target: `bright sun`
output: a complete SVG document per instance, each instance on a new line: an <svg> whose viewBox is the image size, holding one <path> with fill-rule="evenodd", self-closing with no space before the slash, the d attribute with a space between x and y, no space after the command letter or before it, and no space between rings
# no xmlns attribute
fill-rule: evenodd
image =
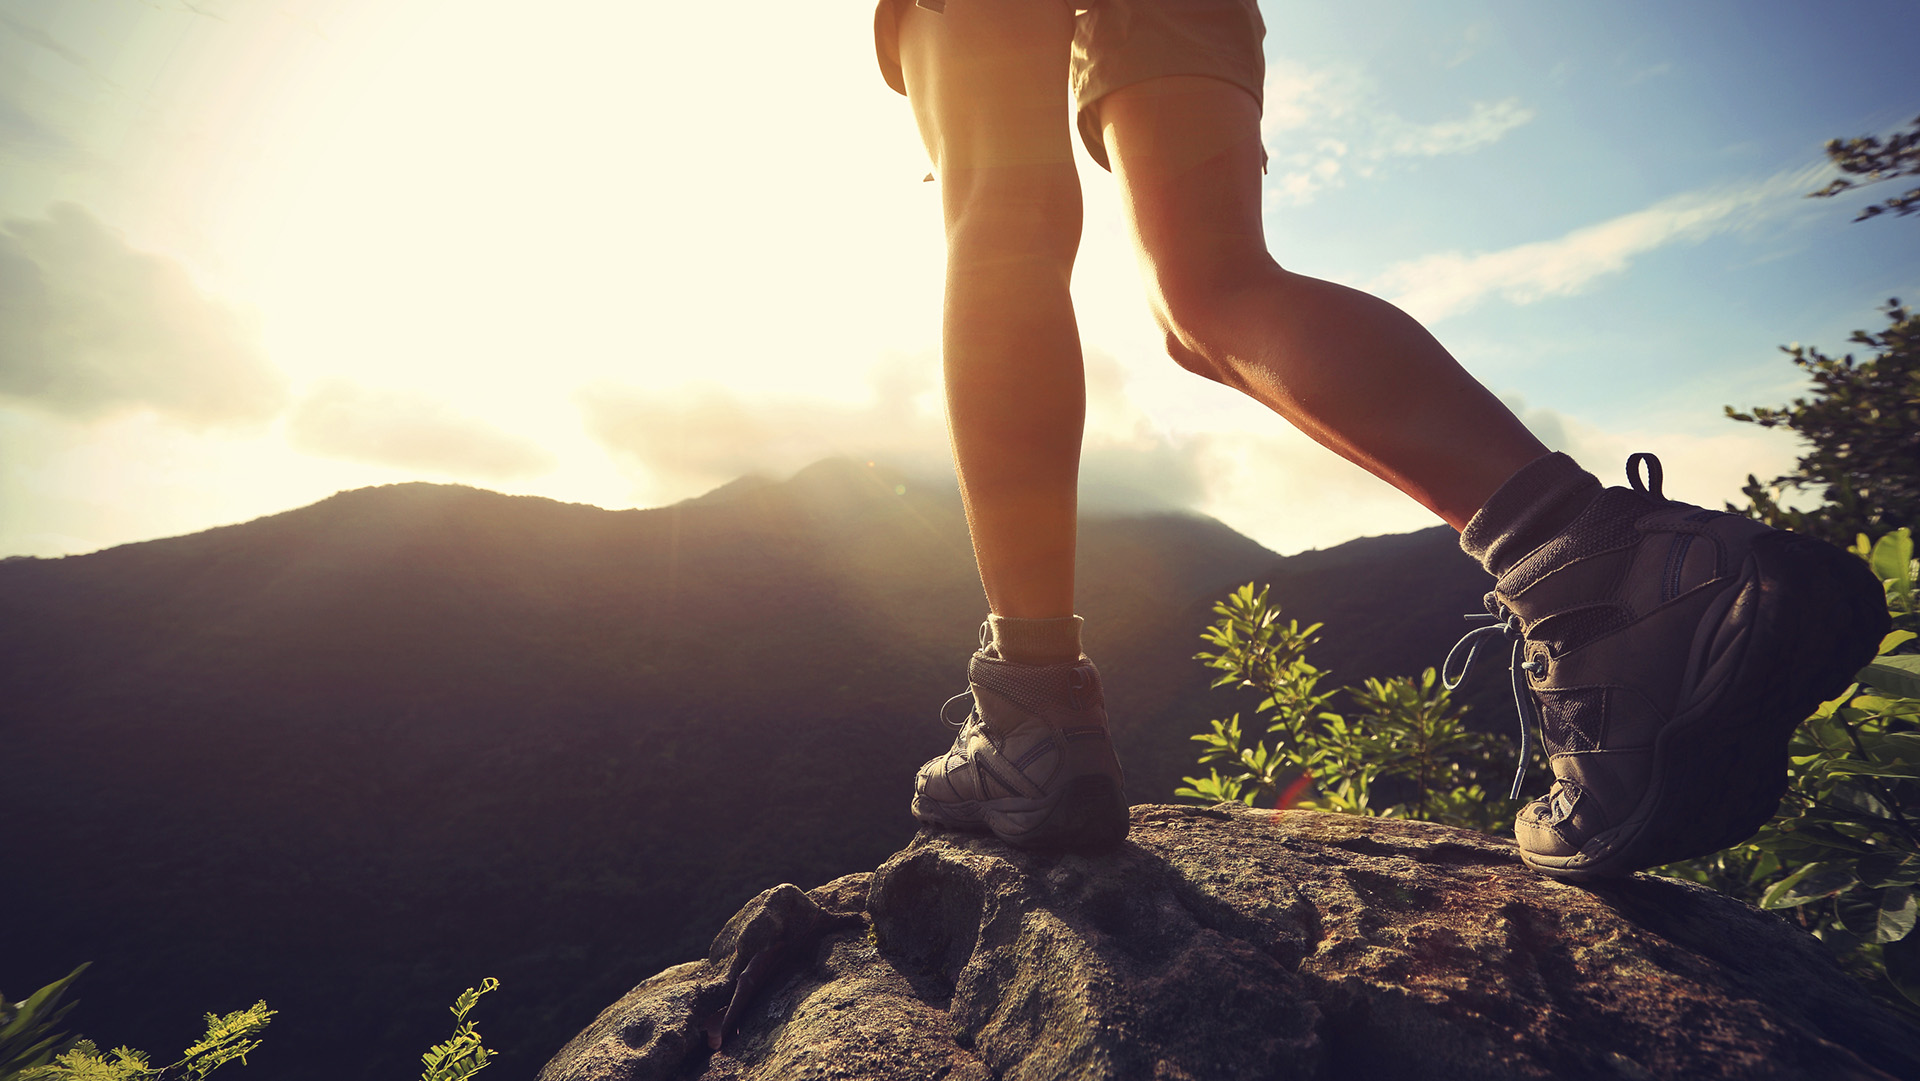
<svg viewBox="0 0 1920 1081"><path fill-rule="evenodd" d="M904 102L879 84L858 5L646 5L594 0L529 8L521 2L367 2L335 12L324 33L293 24L223 70L177 64L182 112L226 102L208 139L159 149L175 202L202 224L233 293L260 311L269 353L301 389L330 380L427 395L560 455L560 473L540 485L610 502L605 451L581 435L579 390L605 385L661 391L708 383L845 401L867 396L867 376L886 352L930 350L937 338L941 243L935 198Z"/></svg>

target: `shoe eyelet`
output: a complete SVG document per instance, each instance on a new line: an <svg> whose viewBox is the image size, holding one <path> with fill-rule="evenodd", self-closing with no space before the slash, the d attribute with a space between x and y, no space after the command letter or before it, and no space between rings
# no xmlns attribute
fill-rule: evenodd
<svg viewBox="0 0 1920 1081"><path fill-rule="evenodd" d="M1550 660L1549 655L1543 651L1535 653L1525 662L1521 665L1522 669L1528 673L1530 678L1536 682L1542 681L1547 678Z"/></svg>
<svg viewBox="0 0 1920 1081"><path fill-rule="evenodd" d="M1077 667L1070 670L1068 696L1070 709L1080 711L1087 708L1086 698L1091 686L1091 679L1086 668Z"/></svg>

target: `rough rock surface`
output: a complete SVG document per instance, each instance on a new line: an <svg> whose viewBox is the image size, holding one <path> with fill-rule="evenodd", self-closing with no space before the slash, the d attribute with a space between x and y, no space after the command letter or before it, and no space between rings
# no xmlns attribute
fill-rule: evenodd
<svg viewBox="0 0 1920 1081"><path fill-rule="evenodd" d="M1218 808L1135 807L1128 843L1100 857L1027 855L985 838L925 833L873 873L848 876L806 893L787 885L763 893L731 920L707 957L651 977L606 1011L542 1070L541 1081L636 1081L659 1078L908 1081L1014 1079L1371 1079L1920 1078L1920 1030L1874 1004L1813 939L1780 919L1699 887L1646 876L1591 887L1561 884L1526 871L1509 842L1439 825L1224 805Z"/></svg>

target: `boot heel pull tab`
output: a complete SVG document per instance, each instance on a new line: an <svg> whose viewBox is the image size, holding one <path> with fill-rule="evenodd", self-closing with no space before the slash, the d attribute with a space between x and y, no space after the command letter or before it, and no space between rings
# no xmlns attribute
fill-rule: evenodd
<svg viewBox="0 0 1920 1081"><path fill-rule="evenodd" d="M1627 476L1633 489L1637 492L1650 495L1656 499L1665 499L1662 491L1663 471L1659 460L1655 454L1641 452L1630 455L1626 465ZM1644 462L1647 470L1647 480L1643 484L1640 467Z"/></svg>

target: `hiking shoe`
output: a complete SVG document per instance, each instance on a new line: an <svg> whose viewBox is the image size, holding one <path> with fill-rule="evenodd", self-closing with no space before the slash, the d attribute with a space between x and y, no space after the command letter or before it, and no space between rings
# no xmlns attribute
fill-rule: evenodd
<svg viewBox="0 0 1920 1081"><path fill-rule="evenodd" d="M1604 488L1562 454L1539 460L1516 475L1463 532L1461 545L1497 575L1485 604L1494 624L1471 631L1444 666L1453 685L1463 679L1478 647L1499 637L1512 642L1512 680L1522 724L1522 752L1512 798L1519 798L1533 726L1537 726L1555 778L1549 794L1526 805L1515 821L1523 861L1545 875L1572 880L1614 876L1706 854L1745 840L1776 812L1784 791L1788 737L1818 704L1841 690L1873 654L1889 626L1882 588L1862 561L1821 541L1663 497L1658 458L1638 453L1627 460L1631 488ZM1519 506L1585 506L1546 539ZM1517 524L1517 530L1480 519L1491 513ZM1467 659L1456 679L1452 662L1464 647Z"/></svg>
<svg viewBox="0 0 1920 1081"><path fill-rule="evenodd" d="M1117 845L1128 831L1128 813L1121 771L1108 731L1106 710L1097 669L1084 656L1071 663L1026 666L1001 659L984 644L970 659L969 690L948 701L941 715L960 728L951 748L919 769L911 811L922 824L949 829L989 832L1006 842L1020 847L1089 850ZM970 698L973 707L963 720L948 719L953 707Z"/></svg>

